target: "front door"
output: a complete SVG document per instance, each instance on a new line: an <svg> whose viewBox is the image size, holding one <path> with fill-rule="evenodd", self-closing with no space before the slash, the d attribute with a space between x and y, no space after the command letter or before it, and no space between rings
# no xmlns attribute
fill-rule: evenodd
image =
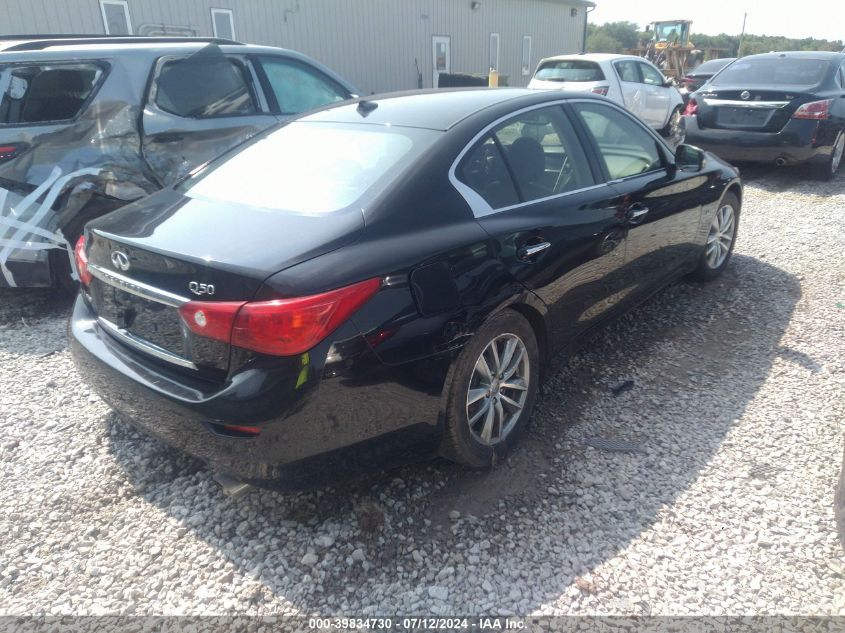
<svg viewBox="0 0 845 633"><path fill-rule="evenodd" d="M432 43L433 65L433 82L432 86L436 89L439 85L439 75L442 73L451 73L451 51L450 36L432 36Z"/></svg>
<svg viewBox="0 0 845 633"><path fill-rule="evenodd" d="M163 186L170 185L193 169L277 122L256 88L253 71L248 60L240 57L223 55L217 47L208 47L186 58L165 58L158 61L143 116L143 152L146 160Z"/></svg>
<svg viewBox="0 0 845 633"><path fill-rule="evenodd" d="M475 211L480 224L491 237L500 258L512 277L539 296L548 307L554 328L553 337L557 345L564 344L610 313L620 300L622 286L619 274L625 259L625 219L618 214L619 194L605 184L598 184L572 125L560 105L552 105L522 113L490 130L467 154L456 171L457 178L480 196Z"/></svg>
<svg viewBox="0 0 845 633"><path fill-rule="evenodd" d="M571 104L594 143L610 185L621 197L620 209L628 224L626 272L629 295L644 291L675 273L701 249L695 243L703 204L707 200L710 187L708 179L700 174L679 172L671 166L663 143L639 122L614 106L594 101L581 101Z"/></svg>

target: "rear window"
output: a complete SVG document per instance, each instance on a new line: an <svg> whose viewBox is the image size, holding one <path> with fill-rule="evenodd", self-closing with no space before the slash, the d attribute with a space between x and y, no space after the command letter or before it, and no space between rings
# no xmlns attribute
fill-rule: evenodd
<svg viewBox="0 0 845 633"><path fill-rule="evenodd" d="M429 130L393 127L389 128L361 125L301 122L287 125L261 137L227 159L222 160L184 182L179 187L187 197L235 203L264 209L309 214L325 214L348 207L381 182L388 182L433 143L440 133Z"/></svg>
<svg viewBox="0 0 845 633"><path fill-rule="evenodd" d="M700 73L715 73L732 61L732 60L718 59L705 62L694 68L692 72L697 74Z"/></svg>
<svg viewBox="0 0 845 633"><path fill-rule="evenodd" d="M0 72L0 126L23 124L33 124L59 122L75 119L81 112L84 105L93 92L103 74L103 68L96 64L43 64L7 67Z"/></svg>
<svg viewBox="0 0 845 633"><path fill-rule="evenodd" d="M744 86L786 85L797 86L815 86L821 83L830 65L830 61L821 59L801 58L765 57L767 58L748 58L738 60L728 67L711 81L711 85L716 86L732 85L736 84Z"/></svg>
<svg viewBox="0 0 845 633"><path fill-rule="evenodd" d="M538 69L535 75L536 79L549 81L572 82L586 82L601 81L605 79L604 74L599 65L594 62L583 60L559 60L555 61L544 62Z"/></svg>

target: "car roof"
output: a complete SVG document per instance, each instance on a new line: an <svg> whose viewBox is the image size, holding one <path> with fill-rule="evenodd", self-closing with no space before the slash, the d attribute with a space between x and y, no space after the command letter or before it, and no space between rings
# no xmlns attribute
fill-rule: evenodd
<svg viewBox="0 0 845 633"><path fill-rule="evenodd" d="M820 59L831 60L845 57L842 52L824 51L787 51L779 52L773 51L773 52L750 55L740 59L775 58L789 57L791 58Z"/></svg>
<svg viewBox="0 0 845 633"><path fill-rule="evenodd" d="M560 100L569 97L603 99L583 93L532 90L520 88L465 88L461 89L420 90L377 95L324 108L317 112L303 117L298 121L307 122L362 123L375 125L423 128L442 131L447 131L462 121L487 109L510 102L514 110L536 104Z"/></svg>
<svg viewBox="0 0 845 633"><path fill-rule="evenodd" d="M598 53L586 53L582 54L566 54L548 57L540 61L588 60L586 61L602 62L613 61L619 59L634 59L642 61L647 61L643 58L637 56L620 54Z"/></svg>

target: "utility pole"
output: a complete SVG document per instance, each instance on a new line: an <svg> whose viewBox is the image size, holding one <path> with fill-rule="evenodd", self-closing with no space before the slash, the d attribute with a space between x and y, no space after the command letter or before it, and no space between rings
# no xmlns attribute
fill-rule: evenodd
<svg viewBox="0 0 845 633"><path fill-rule="evenodd" d="M746 27L746 23L748 12L744 13L742 30L741 34L738 48L737 53L737 57L741 57L742 46Z"/></svg>

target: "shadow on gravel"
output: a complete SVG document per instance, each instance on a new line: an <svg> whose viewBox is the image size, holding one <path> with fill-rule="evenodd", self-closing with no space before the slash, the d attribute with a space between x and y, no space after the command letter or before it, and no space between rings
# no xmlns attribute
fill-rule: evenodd
<svg viewBox="0 0 845 633"><path fill-rule="evenodd" d="M281 597L305 612L357 613L372 605L377 613L425 612L472 613L502 609L525 613L562 597L573 602L602 589L600 579L584 580L582 576L616 555L657 520L664 520L673 503L698 477L770 373L771 364L780 354L812 367L812 362L782 348L779 344L801 292L797 279L764 261L737 255L723 278L713 284L676 283L602 332L560 366L543 387L529 433L511 458L489 473L469 472L442 461L419 464L312 493L285 495L257 490L238 500L223 498L204 466L135 431L112 415L106 417L110 448L138 494L176 519L261 587L243 607L261 611L262 605ZM586 447L585 442L596 437L638 447L637 452L614 452ZM671 515L679 530L694 539L695 526ZM634 386L616 396L613 388L631 378ZM302 560L309 549L317 554L317 566ZM647 615L650 606L639 602L633 609ZM450 585L456 576L473 582Z"/></svg>
<svg viewBox="0 0 845 633"><path fill-rule="evenodd" d="M40 356L58 351L66 347L63 327L60 332L56 330L55 320L67 318L70 314L74 298L53 289L5 288L0 290L0 329L4 332L16 332L16 335L0 337L0 350L15 354L22 354Z"/></svg>
<svg viewBox="0 0 845 633"><path fill-rule="evenodd" d="M740 163L738 164L744 184L759 188L772 193L781 193L791 191L805 193L813 193L819 195L837 195L845 193L845 168L842 168L835 178L830 181L822 181L816 175L817 170L816 166L802 165L786 167L778 167L768 164Z"/></svg>

